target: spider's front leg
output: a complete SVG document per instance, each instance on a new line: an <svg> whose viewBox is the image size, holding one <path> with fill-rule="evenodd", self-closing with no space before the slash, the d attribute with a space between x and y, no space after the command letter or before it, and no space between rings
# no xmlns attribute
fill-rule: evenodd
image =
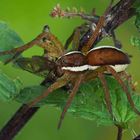
<svg viewBox="0 0 140 140"><path fill-rule="evenodd" d="M61 125L65 115L69 107L70 106L73 99L78 90L80 85L83 80L85 75L83 74L78 74L80 76L74 75L69 73L70 74L65 74L55 82L51 85L50 86L43 94L38 97L28 104L28 106L29 108L34 106L35 105L40 101L45 98L55 90L60 88L66 85L71 81L74 81L74 86L65 105L60 117L60 120L58 124L58 129L59 129ZM76 80L75 81L75 76L76 76Z"/></svg>
<svg viewBox="0 0 140 140"><path fill-rule="evenodd" d="M42 33L39 34L36 38L24 45L17 48L14 48L10 50L0 52L0 56L4 55L13 54L12 58L8 59L5 63L8 63L15 59L22 53L26 50L33 47L35 45L36 45L44 49L45 50L49 51L51 57L51 54L53 57L54 53L54 49L55 51L55 56L60 57L58 56L62 55L64 50L62 49L64 49L62 44L61 43L50 31L48 26L45 26ZM50 43L49 45L50 41L52 44L50 49Z"/></svg>
<svg viewBox="0 0 140 140"><path fill-rule="evenodd" d="M43 32L36 37L36 38L24 45L17 48L14 48L10 50L0 52L0 56L4 55L13 54L13 56L7 60L5 61L5 65L6 64L14 60L22 53L26 50L33 47L35 45L41 44L40 43L43 38L48 36L48 32Z"/></svg>
<svg viewBox="0 0 140 140"><path fill-rule="evenodd" d="M86 33L89 29L89 25L85 23L86 24L83 24L75 28L71 35L70 35L66 41L65 45L64 46L64 47L66 51L71 43L72 43L73 50L79 50L79 45L82 44L80 43L84 41L85 43L85 39L82 38L85 38L86 34Z"/></svg>
<svg viewBox="0 0 140 140"><path fill-rule="evenodd" d="M70 106L72 101L78 90L80 85L83 80L85 75L84 74L80 74L77 78L77 79L74 84L74 86L69 96L67 101L61 114L60 119L58 125L58 130L60 128L65 115L67 111Z"/></svg>
<svg viewBox="0 0 140 140"><path fill-rule="evenodd" d="M129 93L128 89L125 84L119 76L117 72L111 67L110 66L106 66L108 72L110 72L115 78L121 86L125 93L130 104L132 108L136 114L140 115L140 112L136 107L132 99L130 92Z"/></svg>
<svg viewBox="0 0 140 140"><path fill-rule="evenodd" d="M44 91L42 95L39 96L35 99L29 103L28 102L28 106L29 108L34 106L35 105L40 101L45 98L55 90L60 88L64 86L69 82L70 82L73 77L74 76L72 76L68 74L64 74L64 75L56 80L56 82L55 82L51 85L49 86L47 90Z"/></svg>
<svg viewBox="0 0 140 140"><path fill-rule="evenodd" d="M28 43L22 46L17 48L13 48L13 49L1 52L0 51L0 56L9 54L13 54L25 51L26 50L39 43L41 42L39 41L47 35L48 34L44 32L40 34L34 39Z"/></svg>

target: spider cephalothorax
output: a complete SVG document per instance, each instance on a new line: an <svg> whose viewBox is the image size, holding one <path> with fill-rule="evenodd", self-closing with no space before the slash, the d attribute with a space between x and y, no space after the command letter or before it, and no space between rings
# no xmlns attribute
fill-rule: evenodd
<svg viewBox="0 0 140 140"><path fill-rule="evenodd" d="M83 71L83 68L82 68L85 64L86 66L87 61L86 63L86 56L85 56L79 51L74 51L67 53L59 58L56 62L57 67L56 71L58 74L59 75L63 74L65 70L69 69L74 72Z"/></svg>

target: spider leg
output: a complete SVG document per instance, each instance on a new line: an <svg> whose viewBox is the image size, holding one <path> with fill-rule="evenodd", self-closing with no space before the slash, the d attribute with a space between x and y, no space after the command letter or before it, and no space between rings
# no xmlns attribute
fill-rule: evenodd
<svg viewBox="0 0 140 140"><path fill-rule="evenodd" d="M0 52L0 56L4 55L13 54L14 54L13 57L7 60L6 60L5 64L6 64L12 61L18 57L21 53L28 49L34 47L32 46L37 45L42 48L45 49L49 50L50 48L51 52L49 53L54 54L55 52L55 55L59 57L60 56L63 54L64 50L63 51L63 46L59 40L50 32L44 32L40 34L34 39L28 43L20 47L11 49L12 50L8 50L6 51ZM53 43L54 45L50 47L50 46L47 42L46 44L46 40L47 40ZM53 51L51 50L53 47Z"/></svg>
<svg viewBox="0 0 140 140"><path fill-rule="evenodd" d="M64 46L65 50L67 50L69 45L70 45L73 39L73 38L75 31L75 29L71 35L70 35L66 41Z"/></svg>
<svg viewBox="0 0 140 140"><path fill-rule="evenodd" d="M77 50L78 47L79 45L81 31L83 31L85 27L85 25L82 25L77 27L73 30L72 34L69 37L66 41L65 45L64 45L64 47L66 51L68 49L68 47L71 44L72 41L72 45L74 50ZM77 47L77 48L76 47ZM76 48L76 49L75 48Z"/></svg>
<svg viewBox="0 0 140 140"><path fill-rule="evenodd" d="M28 102L28 106L29 108L34 106L35 105L44 98L46 97L55 90L64 86L68 83L71 79L70 75L64 74L64 75L56 80L56 82L55 82L51 85L50 85L46 91L45 90L43 94L39 96L35 99L29 103Z"/></svg>
<svg viewBox="0 0 140 140"><path fill-rule="evenodd" d="M121 86L125 93L130 104L132 108L136 114L140 115L140 111L136 108L131 96L131 95L127 88L125 84L119 76L117 72L111 67L110 66L106 66L108 71L112 74Z"/></svg>
<svg viewBox="0 0 140 140"><path fill-rule="evenodd" d="M73 50L78 50L79 43L80 39L80 28L77 28L74 33L73 40L72 44Z"/></svg>
<svg viewBox="0 0 140 140"><path fill-rule="evenodd" d="M100 31L103 27L105 23L106 17L106 16L111 9L112 5L114 1L115 0L111 0L109 5L106 9L103 15L101 16L100 17L95 30L91 37L90 38L86 45L83 49L83 51L87 51L91 49L93 44L96 40L99 35L101 35L102 31L101 33Z"/></svg>
<svg viewBox="0 0 140 140"><path fill-rule="evenodd" d="M101 83L102 83L105 94L105 99L107 108L112 118L114 118L111 105L111 100L109 91L106 80L105 81L105 77L104 74L100 73L98 73L98 76L101 81Z"/></svg>
<svg viewBox="0 0 140 140"><path fill-rule="evenodd" d="M21 50L21 52L17 52L13 55L14 56L8 59L4 62L5 65L11 62L17 58L19 57L22 52Z"/></svg>
<svg viewBox="0 0 140 140"><path fill-rule="evenodd" d="M114 31L111 31L112 40L113 40L115 47L121 49L122 47L122 46L121 42L116 39L116 36Z"/></svg>
<svg viewBox="0 0 140 140"><path fill-rule="evenodd" d="M127 73L127 72L124 71L119 74L124 78L126 79L124 80L127 80L129 84L130 85L132 90L135 91L136 91L137 82L133 82L132 76Z"/></svg>
<svg viewBox="0 0 140 140"><path fill-rule="evenodd" d="M63 45L60 41L54 34L50 33L49 34L49 40L53 42L56 47L54 48L58 49L62 54L64 50L64 49Z"/></svg>
<svg viewBox="0 0 140 140"><path fill-rule="evenodd" d="M69 96L64 108L61 114L60 119L58 125L58 130L60 128L65 115L69 107L70 106L73 99L78 90L79 87L83 79L84 75L85 74L82 74L78 77L80 78L76 78L78 79L76 80L73 88Z"/></svg>
<svg viewBox="0 0 140 140"><path fill-rule="evenodd" d="M13 54L19 52L24 51L32 47L37 44L39 44L41 39L48 35L48 33L44 32L40 34L34 39L28 43L22 46L17 48L13 48L13 49L1 52L0 51L0 56L9 54Z"/></svg>

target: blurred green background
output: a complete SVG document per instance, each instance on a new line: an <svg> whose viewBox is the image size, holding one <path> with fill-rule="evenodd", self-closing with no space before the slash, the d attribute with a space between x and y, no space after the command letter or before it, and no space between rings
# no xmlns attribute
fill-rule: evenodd
<svg viewBox="0 0 140 140"><path fill-rule="evenodd" d="M67 20L69 19L54 19L49 16L49 14L53 7L58 3L64 8L69 7L76 7L78 8L83 7L89 13L95 6L97 14L101 15L109 2L109 0L96 0L92 1L82 0L59 0L61 1L53 0L29 0L31 1L23 0L0 0L0 20L4 21L19 34L25 43L31 40L42 31L43 26L47 24L50 26L52 32L64 43L66 39L71 33L74 28L78 25L85 22L78 18ZM115 127L101 126L97 126L95 122L79 118L75 118L68 113L61 128L59 131L56 128L57 124L61 111L51 107L43 106L38 112L32 119L24 128L18 135L15 139L18 140L27 140L31 139L38 140L38 139L45 140L81 140L99 140L103 139L108 140L115 140L117 132ZM118 38L123 44L123 48L127 53L132 55L132 62L129 68L128 67L128 72L133 75L134 80L138 82L138 88L137 89L140 93L140 86L139 88L140 80L140 73L139 69L140 61L140 50L130 45L130 36L138 34L135 27L133 23L135 18L131 19L117 29L116 33ZM1 64L1 68L6 74L12 78L19 77L24 82L24 86L30 85L34 85L39 84L42 80L42 78L33 75L27 72L13 68L11 65L4 66ZM12 102L7 103L2 101L0 104L0 127L2 127L18 108L20 104ZM40 48L34 47L24 53L24 56L29 56L37 54L41 54L42 50ZM132 139L131 130L124 131L123 140L127 140ZM140 121L138 120L133 127L136 132L140 135ZM102 44L109 42L111 41L105 40Z"/></svg>

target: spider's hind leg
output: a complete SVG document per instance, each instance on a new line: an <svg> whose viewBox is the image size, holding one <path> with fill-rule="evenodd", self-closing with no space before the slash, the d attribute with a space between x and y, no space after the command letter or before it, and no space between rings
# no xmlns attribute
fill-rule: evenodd
<svg viewBox="0 0 140 140"><path fill-rule="evenodd" d="M102 83L105 94L105 99L107 108L112 118L115 119L115 117L113 115L111 104L111 100L109 91L106 80L104 74L100 73L98 73L98 76L101 81L101 83Z"/></svg>
<svg viewBox="0 0 140 140"><path fill-rule="evenodd" d="M125 93L130 104L132 108L136 114L140 115L140 111L136 108L131 96L130 91L129 93L128 89L123 81L119 76L117 72L111 67L110 66L106 66L108 72L110 72L118 82L121 86L124 91L124 93Z"/></svg>

